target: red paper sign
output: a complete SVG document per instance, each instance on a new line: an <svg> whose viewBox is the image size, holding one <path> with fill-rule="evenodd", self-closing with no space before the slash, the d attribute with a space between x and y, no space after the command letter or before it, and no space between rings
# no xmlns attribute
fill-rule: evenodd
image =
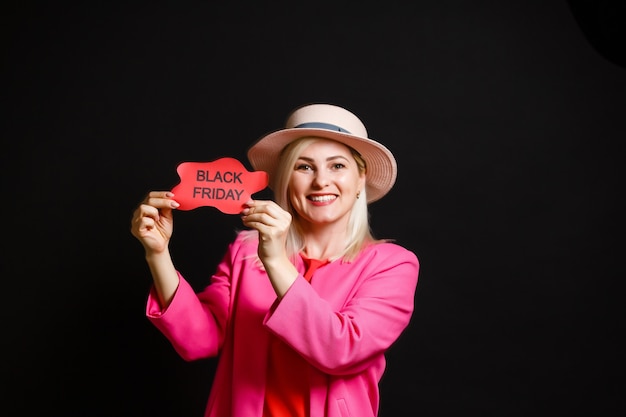
<svg viewBox="0 0 626 417"><path fill-rule="evenodd" d="M244 205L251 197L255 193L264 189L268 184L268 174L263 171L248 171L240 161L234 158L224 157L211 162L184 162L178 165L177 172L181 180L171 191L175 194L175 199L180 205L178 210L191 210L203 206L212 206L227 214L236 214L240 213Z"/></svg>

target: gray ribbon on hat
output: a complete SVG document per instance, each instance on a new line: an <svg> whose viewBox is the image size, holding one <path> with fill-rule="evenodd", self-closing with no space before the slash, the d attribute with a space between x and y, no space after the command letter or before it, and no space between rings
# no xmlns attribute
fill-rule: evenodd
<svg viewBox="0 0 626 417"><path fill-rule="evenodd" d="M332 124L319 122L308 122L310 123L305 123L295 126L295 128L319 128L321 129L332 130L341 132L351 134L349 131L338 126Z"/></svg>

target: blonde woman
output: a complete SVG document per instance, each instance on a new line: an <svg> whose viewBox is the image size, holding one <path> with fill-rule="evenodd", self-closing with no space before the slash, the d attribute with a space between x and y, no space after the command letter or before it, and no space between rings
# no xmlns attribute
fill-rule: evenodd
<svg viewBox="0 0 626 417"><path fill-rule="evenodd" d="M418 279L419 264L415 253L393 242L376 239L370 230L368 204L385 196L395 183L398 168L394 156L384 145L368 137L366 128L358 117L345 108L329 104L307 104L296 109L288 116L285 127L261 137L247 152L253 169L268 172L275 200L249 200L241 212L243 228L225 250L225 254L203 291L195 292L171 260L169 246L173 230L173 213L178 206L175 195L166 191L151 191L135 211L130 232L142 243L153 280L146 307L147 318L168 338L176 352L187 361L216 356L218 363L206 409L205 417L295 417L376 417L379 409L379 383L385 369L385 353L410 323Z"/></svg>

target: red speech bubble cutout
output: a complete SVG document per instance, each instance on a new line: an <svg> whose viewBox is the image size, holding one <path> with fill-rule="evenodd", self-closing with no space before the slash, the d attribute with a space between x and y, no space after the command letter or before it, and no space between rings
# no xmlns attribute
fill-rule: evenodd
<svg viewBox="0 0 626 417"><path fill-rule="evenodd" d="M248 171L240 161L234 158L224 157L211 162L184 162L178 165L177 172L181 180L171 191L175 194L175 199L180 205L178 210L191 210L203 206L212 206L227 214L236 214L240 213L244 205L251 197L255 193L265 188L268 183L268 174L263 171Z"/></svg>

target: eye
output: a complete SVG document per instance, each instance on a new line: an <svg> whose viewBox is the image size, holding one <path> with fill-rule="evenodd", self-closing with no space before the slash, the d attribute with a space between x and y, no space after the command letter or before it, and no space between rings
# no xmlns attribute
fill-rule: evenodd
<svg viewBox="0 0 626 417"><path fill-rule="evenodd" d="M345 164L341 163L334 163L332 166L333 169L338 170L342 169L346 167Z"/></svg>
<svg viewBox="0 0 626 417"><path fill-rule="evenodd" d="M297 170L305 171L309 171L313 169L312 168L311 165L302 163L303 164L297 164L295 168Z"/></svg>

